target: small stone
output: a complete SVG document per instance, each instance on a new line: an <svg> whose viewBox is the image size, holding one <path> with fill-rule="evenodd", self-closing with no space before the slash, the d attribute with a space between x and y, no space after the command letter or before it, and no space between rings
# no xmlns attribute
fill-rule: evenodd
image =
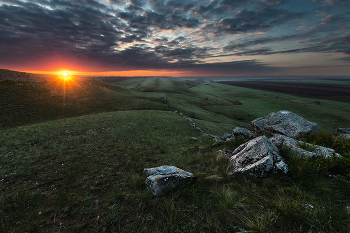
<svg viewBox="0 0 350 233"><path fill-rule="evenodd" d="M333 132L335 133L346 134L350 134L350 128L338 128Z"/></svg>
<svg viewBox="0 0 350 233"><path fill-rule="evenodd" d="M144 173L147 177L145 183L147 188L152 190L151 191L154 196L163 195L176 187L185 185L195 180L196 178L192 173L185 171L174 166L163 165L163 166L152 168L145 168Z"/></svg>
<svg viewBox="0 0 350 233"><path fill-rule="evenodd" d="M250 139L254 138L255 136L251 131L245 128L239 127L237 127L233 129L232 135L235 137L242 137Z"/></svg>

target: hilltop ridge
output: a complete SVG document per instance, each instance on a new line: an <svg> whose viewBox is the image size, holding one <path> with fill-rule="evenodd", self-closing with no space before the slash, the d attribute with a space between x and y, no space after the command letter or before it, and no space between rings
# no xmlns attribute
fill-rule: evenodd
<svg viewBox="0 0 350 233"><path fill-rule="evenodd" d="M5 80L18 81L41 82L45 81L45 78L29 73L24 72L14 71L6 69L0 69L0 81L7 81Z"/></svg>

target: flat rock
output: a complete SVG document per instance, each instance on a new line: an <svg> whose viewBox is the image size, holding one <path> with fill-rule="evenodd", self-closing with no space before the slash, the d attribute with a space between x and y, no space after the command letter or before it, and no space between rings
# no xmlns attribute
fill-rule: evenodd
<svg viewBox="0 0 350 233"><path fill-rule="evenodd" d="M279 171L286 173L288 172L288 168L287 164L283 160L283 158L279 155L279 151L277 147L265 136L260 136L240 146L230 154L228 151L222 151L226 156L230 157L230 163L232 164L233 168L230 174L241 172L245 172L257 177L263 177L270 173L275 173Z"/></svg>
<svg viewBox="0 0 350 233"><path fill-rule="evenodd" d="M324 157L324 158L336 156L337 157L341 157L341 155L335 152L333 149L316 145L299 141L284 135L276 135L270 138L270 140L279 148L287 147L288 148L294 153L295 153L300 157Z"/></svg>
<svg viewBox="0 0 350 233"><path fill-rule="evenodd" d="M144 175L147 176L145 183L147 188L151 190L152 194L155 196L163 195L174 188L179 186L183 186L195 180L196 177L191 173L178 168L174 166L163 165L163 166L152 168L144 168Z"/></svg>
<svg viewBox="0 0 350 233"><path fill-rule="evenodd" d="M280 134L285 135L292 138L300 138L304 134L310 134L314 132L319 131L319 126L315 123L308 121L294 113L286 110L283 110L275 113L273 112L264 117L261 117L256 119L250 123L252 127L253 132L256 136L264 134L267 135Z"/></svg>

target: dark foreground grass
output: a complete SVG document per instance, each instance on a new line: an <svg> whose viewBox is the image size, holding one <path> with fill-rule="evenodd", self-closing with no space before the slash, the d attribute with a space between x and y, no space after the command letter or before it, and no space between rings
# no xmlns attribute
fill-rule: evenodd
<svg viewBox="0 0 350 233"><path fill-rule="evenodd" d="M226 148L233 149L244 141L213 146L211 140L202 137L191 128L187 121L174 112L141 110L104 113L22 127L1 131L0 169L0 223L2 232L348 232L350 220L350 187L348 183L339 179L328 177L326 173L296 172L301 160L290 158L291 173L286 176L272 176L260 179L244 175L226 176L229 170L228 161L216 155L216 150ZM174 165L196 174L199 178L194 184L183 189L174 191L163 197L154 198L144 186L143 168L164 165ZM191 140L192 135L200 140Z"/></svg>

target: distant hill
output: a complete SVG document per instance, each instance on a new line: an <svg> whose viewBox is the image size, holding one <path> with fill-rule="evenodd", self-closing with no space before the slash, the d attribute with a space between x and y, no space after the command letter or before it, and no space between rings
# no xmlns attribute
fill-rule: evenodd
<svg viewBox="0 0 350 233"><path fill-rule="evenodd" d="M112 84L93 79L75 77L71 80L66 82L52 75L45 76L7 70L1 69L0 74L0 130L25 125L58 119L66 118L103 112L133 110L147 109L156 110L165 109L161 97L142 97L131 94L129 90Z"/></svg>
<svg viewBox="0 0 350 233"><path fill-rule="evenodd" d="M41 82L45 81L45 78L32 74L23 72L14 71L6 69L0 69L0 81L4 81L9 80L14 81L18 81L37 82Z"/></svg>

